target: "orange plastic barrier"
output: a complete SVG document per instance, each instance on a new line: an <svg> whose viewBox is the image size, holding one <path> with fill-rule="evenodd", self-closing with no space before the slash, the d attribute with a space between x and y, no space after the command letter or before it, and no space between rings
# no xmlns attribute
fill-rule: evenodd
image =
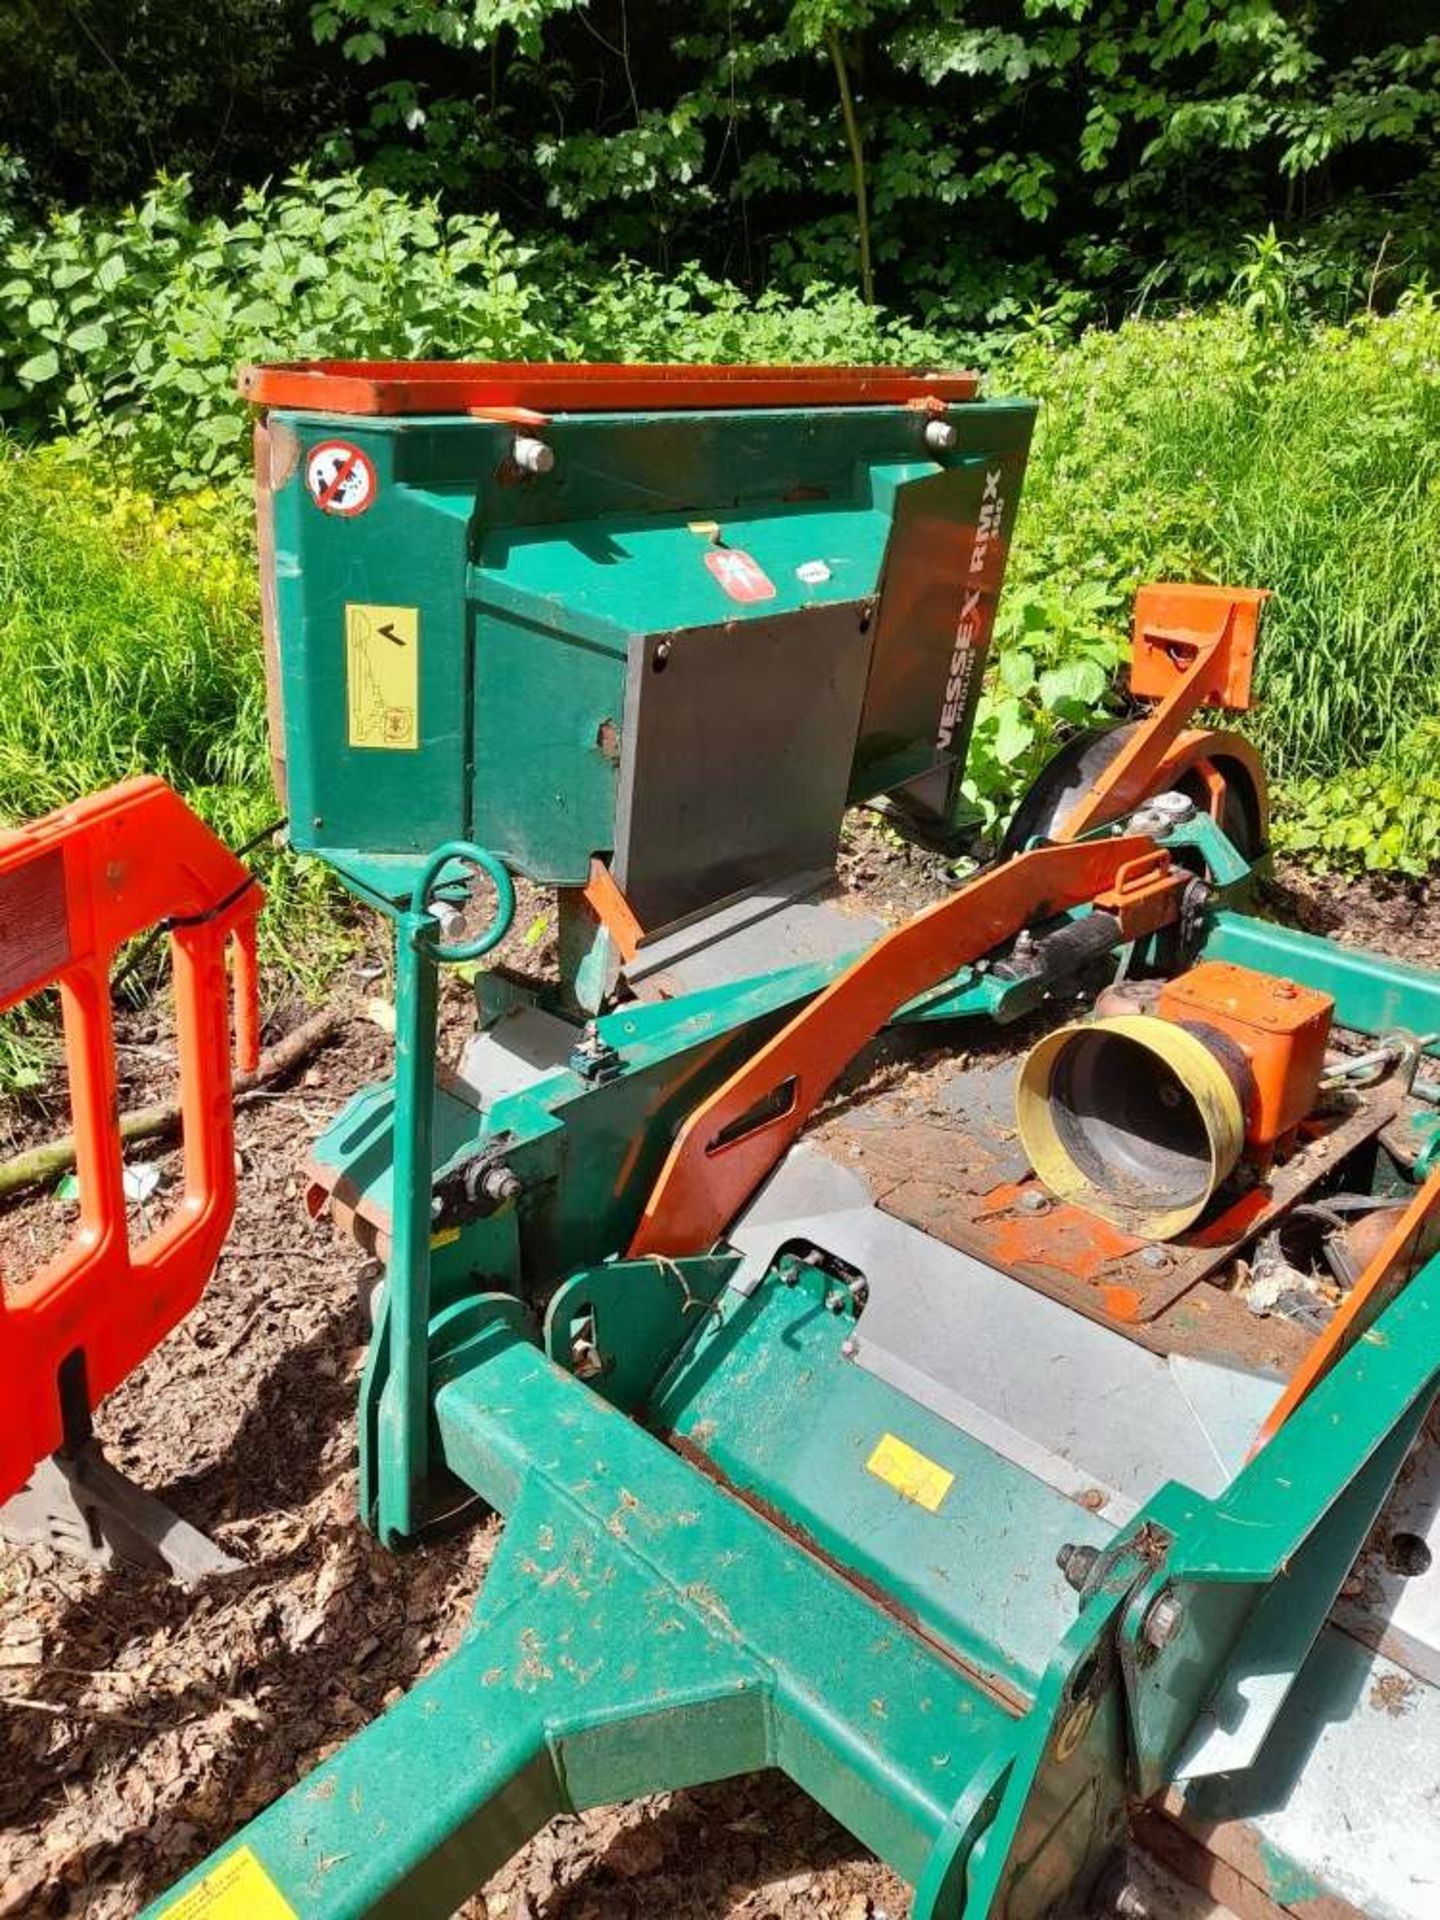
<svg viewBox="0 0 1440 1920"><path fill-rule="evenodd" d="M69 1245L37 1273L0 1291L0 1501L24 1485L37 1461L84 1434L90 1410L130 1373L195 1303L209 1279L234 1212L235 1182L227 946L234 942L235 1050L239 1065L253 1070L259 1054L255 924L263 894L246 868L161 780L142 777L118 785L17 830L0 833L0 1011L57 984L61 999L80 1200L80 1221ZM118 1119L110 989L111 966L122 943L158 924L168 929L171 949L183 1140L183 1193L160 1227L135 1247L130 1245Z"/></svg>

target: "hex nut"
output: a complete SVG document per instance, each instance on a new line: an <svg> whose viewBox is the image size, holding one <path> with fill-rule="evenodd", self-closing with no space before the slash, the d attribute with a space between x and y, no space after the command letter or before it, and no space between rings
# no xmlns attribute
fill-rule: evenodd
<svg viewBox="0 0 1440 1920"><path fill-rule="evenodd" d="M1172 1592L1163 1592L1152 1604L1145 1617L1141 1631L1144 1643L1157 1650L1164 1649L1174 1638L1184 1621L1184 1605Z"/></svg>

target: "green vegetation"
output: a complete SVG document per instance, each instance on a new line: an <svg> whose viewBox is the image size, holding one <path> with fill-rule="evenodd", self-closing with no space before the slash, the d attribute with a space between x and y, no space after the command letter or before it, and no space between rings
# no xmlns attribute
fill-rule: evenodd
<svg viewBox="0 0 1440 1920"><path fill-rule="evenodd" d="M1415 777L1434 766L1440 659L1440 310L1429 296L1414 296L1390 317L1362 316L1345 328L1301 329L1287 319L1281 284L1264 325L1235 308L1090 334L1058 354L1033 341L1012 354L1004 377L1046 401L1012 560L1001 634L1010 649L987 709L991 728L1004 727L1002 760L1027 772L1052 737L1057 688L1064 720L1075 696L1092 705L1107 667L1121 656L1133 588L1146 578L1197 578L1266 586L1274 592L1261 642L1258 709L1248 722L1283 793L1304 793L1303 813L1280 816L1281 843L1336 863L1424 872L1436 856L1433 818L1413 803ZM1070 666L1071 679L1027 682L1024 659ZM1372 766L1381 771L1357 787L1351 773Z"/></svg>
<svg viewBox="0 0 1440 1920"><path fill-rule="evenodd" d="M969 363L1044 406L969 772L969 796L991 826L1067 731L1118 709L1133 588L1147 578L1198 577L1271 587L1254 730L1279 781L1281 845L1322 865L1424 873L1440 862L1440 314L1436 307L1440 39L1421 0L1371 10L1332 0L995 0L707 0L643 10L620 0L163 0L88 0L84 10L24 0L0 24L0 337L0 599L0 820L19 818L141 767L167 775L234 844L271 818L247 477L250 440L233 373L244 360L333 356ZM320 878L273 861L267 941L289 977L315 986L342 940ZM0 1085L24 1076L34 1025L0 1032Z"/></svg>
<svg viewBox="0 0 1440 1920"><path fill-rule="evenodd" d="M1213 298L1228 288L1247 236L1274 227L1304 249L1304 293L1333 316L1394 295L1440 264L1435 219L1440 42L1428 0L1306 0L759 0L240 0L84 0L17 0L0 21L0 116L24 169L18 186L31 203L91 204L139 199L161 171L194 175L205 207L232 207L244 190L304 163L328 173L358 164L371 181L415 194L443 189L455 210L488 210L535 245L580 231L600 262L630 256L667 275L689 260L745 287L800 294L816 280L852 286L944 328L1008 325L1032 306L1112 321L1142 301Z"/></svg>
<svg viewBox="0 0 1440 1920"><path fill-rule="evenodd" d="M413 201L350 176L315 182L301 175L278 189L249 191L233 219L198 214L184 182L161 187L115 217L71 212L0 247L0 403L17 429L80 434L125 457L134 472L161 494L236 480L250 467L246 409L234 391L237 365L263 358L467 356L473 358L903 361L925 364L948 356L953 344L864 305L855 293L817 289L793 302L771 292L753 300L695 268L670 277L622 264L602 272L568 248L539 254L510 237L491 216L444 215L433 201Z"/></svg>
<svg viewBox="0 0 1440 1920"><path fill-rule="evenodd" d="M167 778L231 845L241 845L277 817L270 787L254 561L248 535L230 503L204 494L166 505L115 481L66 448L0 459L0 676L8 691L0 707L0 822L20 822L139 771ZM315 984L336 939L320 878L292 861L273 861L264 876L276 910L264 921L267 954L303 983Z"/></svg>

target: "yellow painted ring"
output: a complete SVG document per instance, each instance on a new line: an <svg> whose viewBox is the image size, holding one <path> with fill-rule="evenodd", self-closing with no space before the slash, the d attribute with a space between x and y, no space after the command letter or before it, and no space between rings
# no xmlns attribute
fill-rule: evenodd
<svg viewBox="0 0 1440 1920"><path fill-rule="evenodd" d="M1185 1027L1149 1014L1127 1014L1067 1025L1045 1036L1030 1050L1019 1072L1016 1091L1016 1116L1020 1139L1037 1176L1052 1194L1118 1226L1138 1238L1157 1242L1175 1237L1196 1220L1237 1163L1244 1143L1245 1121L1241 1096L1224 1064L1201 1037ZM1096 1183L1077 1162L1057 1126L1053 1094L1056 1074L1067 1052L1081 1038L1107 1034L1130 1040L1172 1074L1190 1100L1204 1128L1208 1150L1208 1173L1203 1190L1168 1204L1155 1196L1124 1195Z"/></svg>

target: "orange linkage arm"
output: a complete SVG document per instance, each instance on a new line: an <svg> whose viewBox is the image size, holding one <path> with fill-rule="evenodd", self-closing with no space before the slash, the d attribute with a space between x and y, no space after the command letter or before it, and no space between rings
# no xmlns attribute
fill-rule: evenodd
<svg viewBox="0 0 1440 1920"><path fill-rule="evenodd" d="M1132 810L1153 790L1152 782L1190 718L1203 706L1220 706L1239 711L1249 708L1254 655L1261 609L1269 594L1264 590L1187 584L1140 587L1135 601L1130 689L1135 697L1155 697L1160 701L1117 755L1060 823L1054 838L1067 841Z"/></svg>
<svg viewBox="0 0 1440 1920"><path fill-rule="evenodd" d="M1262 1426L1250 1453L1251 1458L1270 1440L1312 1390L1370 1329L1410 1279L1423 1229L1440 1210L1440 1172L1438 1168L1419 1188L1343 1302L1295 1370Z"/></svg>
<svg viewBox="0 0 1440 1920"><path fill-rule="evenodd" d="M38 1461L61 1447L74 1424L127 1376L195 1303L209 1278L234 1212L235 1174L226 948L235 945L236 1052L240 1066L253 1069L258 1057L258 994L254 927L263 895L244 866L160 779L129 780L14 831L0 833L0 1012L55 984L61 998L80 1201L80 1220L70 1245L35 1274L0 1293L0 1502L20 1488ZM163 921L170 931L183 1141L183 1193L166 1220L138 1246L130 1246L118 1118L109 974L121 944Z"/></svg>
<svg viewBox="0 0 1440 1920"><path fill-rule="evenodd" d="M692 1113L679 1132L629 1248L629 1258L708 1252L777 1163L839 1073L905 1002L965 964L981 958L1024 926L1092 901L1117 882L1130 864L1157 851L1146 836L1128 837L1032 850L986 872L876 942Z"/></svg>

